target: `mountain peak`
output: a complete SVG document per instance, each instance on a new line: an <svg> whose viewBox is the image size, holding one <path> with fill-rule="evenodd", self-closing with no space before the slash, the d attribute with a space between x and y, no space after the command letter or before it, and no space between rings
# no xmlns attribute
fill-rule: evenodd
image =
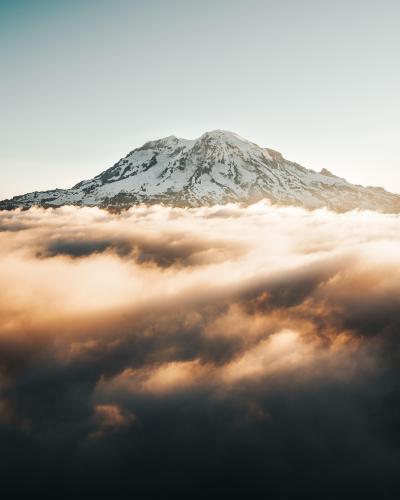
<svg viewBox="0 0 400 500"><path fill-rule="evenodd" d="M54 207L64 205L97 206L115 208L128 207L138 203L161 203L178 206L197 206L233 202L250 203L265 198L280 205L295 205L310 208L326 207L339 211L357 209L368 209L389 212L400 212L400 196L379 189L354 185L324 169L319 173L287 160L279 152L266 148L262 148L230 131L218 129L206 132L195 140L181 139L173 135L148 142L132 151L113 166L91 179L80 182L70 189L30 193L0 202L0 209L25 208L35 205Z"/></svg>
<svg viewBox="0 0 400 500"><path fill-rule="evenodd" d="M247 140L241 137L237 134L231 131L220 129L214 129L216 130L207 131L203 133L200 137L201 138L207 137L211 138L230 139L234 138L238 138L241 140L245 141Z"/></svg>
<svg viewBox="0 0 400 500"><path fill-rule="evenodd" d="M200 136L199 140L210 140L222 142L235 143L240 142L238 143L243 143L252 144L248 140L233 132L225 130L219 129L214 130L205 132Z"/></svg>

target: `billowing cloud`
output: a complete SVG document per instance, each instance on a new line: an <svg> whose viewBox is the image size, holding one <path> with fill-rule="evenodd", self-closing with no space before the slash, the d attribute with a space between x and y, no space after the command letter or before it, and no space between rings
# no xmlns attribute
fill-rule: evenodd
<svg viewBox="0 0 400 500"><path fill-rule="evenodd" d="M398 487L399 434L400 234L400 217L369 212L338 213L274 207L260 203L246 208L235 205L192 209L140 206L118 214L88 208L32 209L28 211L0 212L0 465L12 485L21 473L27 480L16 487L60 489L67 498L76 491L115 494L117 485L142 499L162 494L188 498L221 498L235 495L244 498L382 498L382 483L389 494Z"/></svg>

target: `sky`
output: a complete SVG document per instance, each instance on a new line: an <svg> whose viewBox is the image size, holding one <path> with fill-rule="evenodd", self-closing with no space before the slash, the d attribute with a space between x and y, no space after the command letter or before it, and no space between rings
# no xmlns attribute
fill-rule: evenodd
<svg viewBox="0 0 400 500"><path fill-rule="evenodd" d="M400 193L399 157L397 149L400 112L400 69L397 63L400 44L398 25L400 5L397 1L251 0L202 0L139 1L131 0L0 0L0 199L35 190L68 187L109 167L131 150L149 140L173 134L185 138L196 138L205 131L219 128L233 131L262 146L279 150L287 158L318 171L325 167L352 182L368 185L378 185Z"/></svg>

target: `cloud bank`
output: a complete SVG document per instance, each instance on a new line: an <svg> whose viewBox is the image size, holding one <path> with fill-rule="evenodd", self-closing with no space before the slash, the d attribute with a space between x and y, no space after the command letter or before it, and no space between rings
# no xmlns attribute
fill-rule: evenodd
<svg viewBox="0 0 400 500"><path fill-rule="evenodd" d="M261 203L245 208L234 205L196 209L176 209L157 206L137 207L115 216L99 209L77 208L0 212L0 462L3 484L17 493L57 491L57 497L129 494L138 497L222 498L232 496L250 498L391 498L399 486L397 467L400 457L399 341L400 327L400 217L369 212L338 213L274 207Z"/></svg>

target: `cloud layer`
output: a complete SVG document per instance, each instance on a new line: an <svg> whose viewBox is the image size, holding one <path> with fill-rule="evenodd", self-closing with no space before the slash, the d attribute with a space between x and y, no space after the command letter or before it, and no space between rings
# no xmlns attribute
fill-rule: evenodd
<svg viewBox="0 0 400 500"><path fill-rule="evenodd" d="M0 212L0 399L0 468L14 488L56 488L61 496L126 492L144 499L170 494L182 498L219 498L231 495L256 498L390 498L398 485L400 402L399 395L400 273L400 217L367 212L337 213L273 207L261 203L245 208L236 205L198 209L138 207L115 216L97 209L63 208L59 209ZM24 483L14 483L22 473Z"/></svg>

